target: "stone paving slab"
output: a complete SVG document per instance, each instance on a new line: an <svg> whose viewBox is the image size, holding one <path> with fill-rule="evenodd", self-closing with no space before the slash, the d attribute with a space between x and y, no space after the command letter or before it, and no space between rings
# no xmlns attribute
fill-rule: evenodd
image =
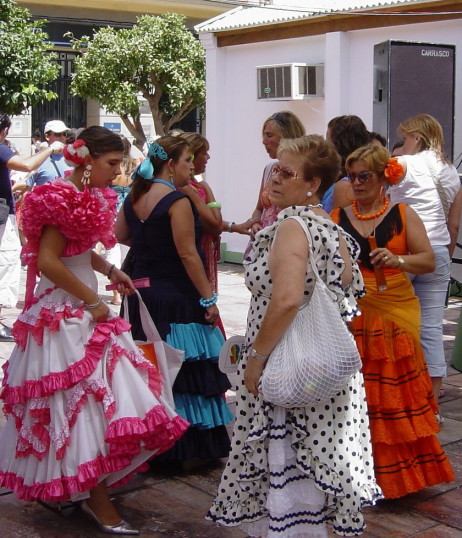
<svg viewBox="0 0 462 538"><path fill-rule="evenodd" d="M461 493L460 489L454 489L442 495L437 496L428 501L415 505L414 509L420 513L425 514L442 523L449 525L462 531L462 512Z"/></svg>

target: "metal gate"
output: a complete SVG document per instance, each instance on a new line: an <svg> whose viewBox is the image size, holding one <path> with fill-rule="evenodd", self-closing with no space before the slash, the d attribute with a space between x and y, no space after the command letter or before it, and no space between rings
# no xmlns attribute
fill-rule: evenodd
<svg viewBox="0 0 462 538"><path fill-rule="evenodd" d="M49 89L57 94L59 98L49 101L45 101L32 107L32 132L38 130L43 134L44 125L50 120L54 119L61 120L70 128L77 128L86 126L87 116L87 100L70 94L71 75L73 71L73 62L77 55L75 52L57 52L57 61L61 68L59 77L48 85Z"/></svg>

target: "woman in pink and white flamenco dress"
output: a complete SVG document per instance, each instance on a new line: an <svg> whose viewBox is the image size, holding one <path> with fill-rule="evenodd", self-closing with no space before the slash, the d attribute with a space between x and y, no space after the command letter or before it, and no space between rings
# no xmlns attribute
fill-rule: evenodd
<svg viewBox="0 0 462 538"><path fill-rule="evenodd" d="M147 459L168 449L182 436L188 425L163 399L161 376L132 341L129 323L111 312L98 296L95 270L105 274L121 293L134 293L133 284L128 276L91 250L99 240L110 249L116 242L113 232L117 197L108 187L119 173L123 154L123 144L119 136L101 127L90 127L82 132L77 140L65 149L66 160L74 162L75 170L68 178L38 187L30 194L23 210L23 226L27 241L22 253L29 267L25 306L14 326L13 332L17 345L5 366L1 395L8 421L0 437L0 486L13 490L19 498L26 500L82 500L81 508L106 532L117 534L139 534L116 513L105 487L118 485L141 467ZM41 272L41 279L34 292L35 276Z"/></svg>

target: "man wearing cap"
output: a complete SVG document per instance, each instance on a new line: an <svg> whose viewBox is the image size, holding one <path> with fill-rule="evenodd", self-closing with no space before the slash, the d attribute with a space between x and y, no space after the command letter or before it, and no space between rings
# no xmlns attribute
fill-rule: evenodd
<svg viewBox="0 0 462 538"><path fill-rule="evenodd" d="M65 171L73 169L66 164L62 153L53 153L49 158L45 160L38 170L26 180L28 190L30 190L36 185L42 185L48 181L52 181L58 177L64 177ZM68 129L66 125L60 120L51 120L46 123L44 131L45 140L47 145L50 146L55 142L65 143L66 136Z"/></svg>
<svg viewBox="0 0 462 538"><path fill-rule="evenodd" d="M15 306L18 298L20 274L20 244L15 217L15 211L10 176L10 169L22 172L30 172L36 169L55 152L62 152L63 144L57 141L33 156L24 158L16 154L4 143L11 125L11 120L8 115L0 112L0 199L4 200L7 213L0 223L0 309ZM0 341L13 341L11 329L0 321Z"/></svg>

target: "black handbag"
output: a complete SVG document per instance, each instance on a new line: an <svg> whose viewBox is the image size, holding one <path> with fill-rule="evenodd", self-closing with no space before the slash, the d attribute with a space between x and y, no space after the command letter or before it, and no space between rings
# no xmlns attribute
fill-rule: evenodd
<svg viewBox="0 0 462 538"><path fill-rule="evenodd" d="M6 201L6 199L2 198L0 198L0 225L4 224L7 221L10 210L10 208Z"/></svg>

